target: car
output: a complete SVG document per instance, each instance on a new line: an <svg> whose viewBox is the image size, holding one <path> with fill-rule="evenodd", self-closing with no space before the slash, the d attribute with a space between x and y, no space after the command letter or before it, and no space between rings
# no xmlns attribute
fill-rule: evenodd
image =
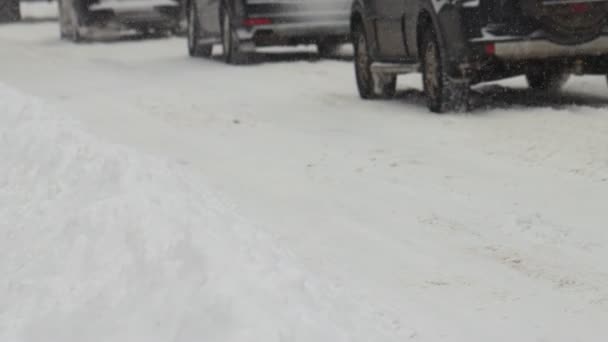
<svg viewBox="0 0 608 342"><path fill-rule="evenodd" d="M352 7L350 22L355 55L354 60L357 88L361 98L389 98L394 95L397 75L421 71L428 108L433 112L464 111L470 109L470 87L475 84L524 74L530 87L539 91L550 92L559 90L571 74L593 74L606 75L608 71L608 0L510 0L355 0Z"/></svg>
<svg viewBox="0 0 608 342"><path fill-rule="evenodd" d="M279 45L317 44L320 55L328 55L340 44L349 41L350 30L349 21L351 0L186 0L186 11L188 26L188 49L190 56L211 56L213 44L221 44L223 48L223 59L230 64L239 64L248 62L251 53L255 51L256 47Z"/></svg>
<svg viewBox="0 0 608 342"><path fill-rule="evenodd" d="M179 0L58 0L60 29L61 38L77 42L102 36L108 33L119 33L129 29L145 34L161 34L179 31L180 26L181 4Z"/></svg>

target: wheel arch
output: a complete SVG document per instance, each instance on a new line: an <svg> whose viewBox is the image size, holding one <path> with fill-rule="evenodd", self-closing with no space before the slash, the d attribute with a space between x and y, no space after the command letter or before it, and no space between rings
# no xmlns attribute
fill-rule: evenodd
<svg viewBox="0 0 608 342"><path fill-rule="evenodd" d="M350 31L351 41L353 38L353 32L359 24L362 26L367 39L368 45L370 49L370 53L372 57L375 57L377 53L377 46L378 46L375 26L371 17L373 15L366 6L366 0L354 0L351 8L350 21Z"/></svg>
<svg viewBox="0 0 608 342"><path fill-rule="evenodd" d="M363 12L363 5L361 1L359 0L355 0L352 4L350 14L350 28L351 34L358 24L362 24L363 20L364 13Z"/></svg>
<svg viewBox="0 0 608 342"><path fill-rule="evenodd" d="M418 10L415 19L415 24L414 26L416 31L415 36L416 41L411 45L416 48L416 53L412 54L419 56L423 37L426 30L431 26L434 31L439 44L442 49L445 47L444 36L441 29L436 9L430 1L426 0L423 0L418 2Z"/></svg>
<svg viewBox="0 0 608 342"><path fill-rule="evenodd" d="M459 6L449 1L441 0L431 3L431 0L420 0L415 23L416 34L414 36L416 40L412 46L418 49L414 55L419 57L421 41L425 31L431 26L434 31L439 47L442 53L446 54L450 64L450 68L457 68L458 64L464 61L468 58L468 46L463 29L463 24Z"/></svg>
<svg viewBox="0 0 608 342"><path fill-rule="evenodd" d="M246 14L245 11L245 5L244 0L218 0L219 4L218 8L220 17L220 19L223 14L223 10L228 10L230 14L234 17L238 19L244 18Z"/></svg>

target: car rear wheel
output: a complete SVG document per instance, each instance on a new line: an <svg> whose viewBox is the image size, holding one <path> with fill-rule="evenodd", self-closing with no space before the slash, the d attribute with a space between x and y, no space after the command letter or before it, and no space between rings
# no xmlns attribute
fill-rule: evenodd
<svg viewBox="0 0 608 342"><path fill-rule="evenodd" d="M240 42L235 31L231 15L230 15L229 11L225 9L221 11L222 15L221 19L222 29L222 41L223 53L224 61L229 64L243 64L247 63L248 59L248 55L240 49Z"/></svg>
<svg viewBox="0 0 608 342"><path fill-rule="evenodd" d="M57 1L58 9L58 17L60 32L60 38L63 39L69 39L70 35L69 30L69 19L67 15L66 16L65 5L65 1L67 0L59 0Z"/></svg>
<svg viewBox="0 0 608 342"><path fill-rule="evenodd" d="M526 75L527 82L530 88L536 90L550 93L559 91L565 84L569 80L570 74L559 69L543 68L539 68L527 72Z"/></svg>
<svg viewBox="0 0 608 342"><path fill-rule="evenodd" d="M355 53L354 63L357 86L360 97L364 99L389 98L394 96L396 88L396 75L384 75L374 74L371 69L372 59L369 53L369 48L367 43L367 39L364 28L362 24L358 24L353 31L353 41Z"/></svg>
<svg viewBox="0 0 608 342"><path fill-rule="evenodd" d="M0 0L0 23L9 22L15 22L21 20L20 4L19 0Z"/></svg>
<svg viewBox="0 0 608 342"><path fill-rule="evenodd" d="M81 23L80 17L78 11L73 7L75 6L71 5L69 10L70 20L70 31L69 29L70 34L69 38L74 42L78 43L83 41L83 38L80 32L80 21Z"/></svg>
<svg viewBox="0 0 608 342"><path fill-rule="evenodd" d="M79 0L58 0L60 35L61 39L66 39L70 40L74 42L80 42L84 39L80 33L80 24L81 20L77 10L75 6L74 2Z"/></svg>
<svg viewBox="0 0 608 342"><path fill-rule="evenodd" d="M434 29L430 28L425 31L421 47L421 54L423 81L424 90L427 100L427 106L432 112L439 113L450 111L465 111L469 109L468 105L470 85L467 79L457 79L450 76L447 71L448 70L445 53L441 50Z"/></svg>
<svg viewBox="0 0 608 342"><path fill-rule="evenodd" d="M189 4L187 19L187 35L188 51L190 56L195 57L210 57L212 53L212 45L202 45L199 43L200 39L200 24L195 0L191 0Z"/></svg>
<svg viewBox="0 0 608 342"><path fill-rule="evenodd" d="M324 40L317 43L317 49L320 57L323 58L327 58L335 56L338 52L340 45L340 43L336 41L332 40Z"/></svg>

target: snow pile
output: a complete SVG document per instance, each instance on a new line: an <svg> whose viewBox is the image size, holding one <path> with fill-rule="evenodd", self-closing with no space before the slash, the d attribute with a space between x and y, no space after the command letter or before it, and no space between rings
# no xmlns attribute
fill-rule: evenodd
<svg viewBox="0 0 608 342"><path fill-rule="evenodd" d="M185 167L142 156L133 151L100 142L66 118L46 112L45 105L0 85L0 256L0 341L319 341L357 341L390 340L388 332L367 308L298 268L294 259L271 238L237 216L190 176Z"/></svg>

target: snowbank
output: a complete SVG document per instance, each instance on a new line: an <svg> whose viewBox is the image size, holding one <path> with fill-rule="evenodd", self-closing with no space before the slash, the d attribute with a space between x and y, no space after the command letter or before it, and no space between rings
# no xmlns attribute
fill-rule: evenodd
<svg viewBox="0 0 608 342"><path fill-rule="evenodd" d="M66 117L47 112L45 105L0 84L0 275L0 341L7 341L286 341L390 341L387 331L368 308L299 268L291 255L272 238L238 216L190 175L186 167L140 155L134 151L100 142Z"/></svg>

